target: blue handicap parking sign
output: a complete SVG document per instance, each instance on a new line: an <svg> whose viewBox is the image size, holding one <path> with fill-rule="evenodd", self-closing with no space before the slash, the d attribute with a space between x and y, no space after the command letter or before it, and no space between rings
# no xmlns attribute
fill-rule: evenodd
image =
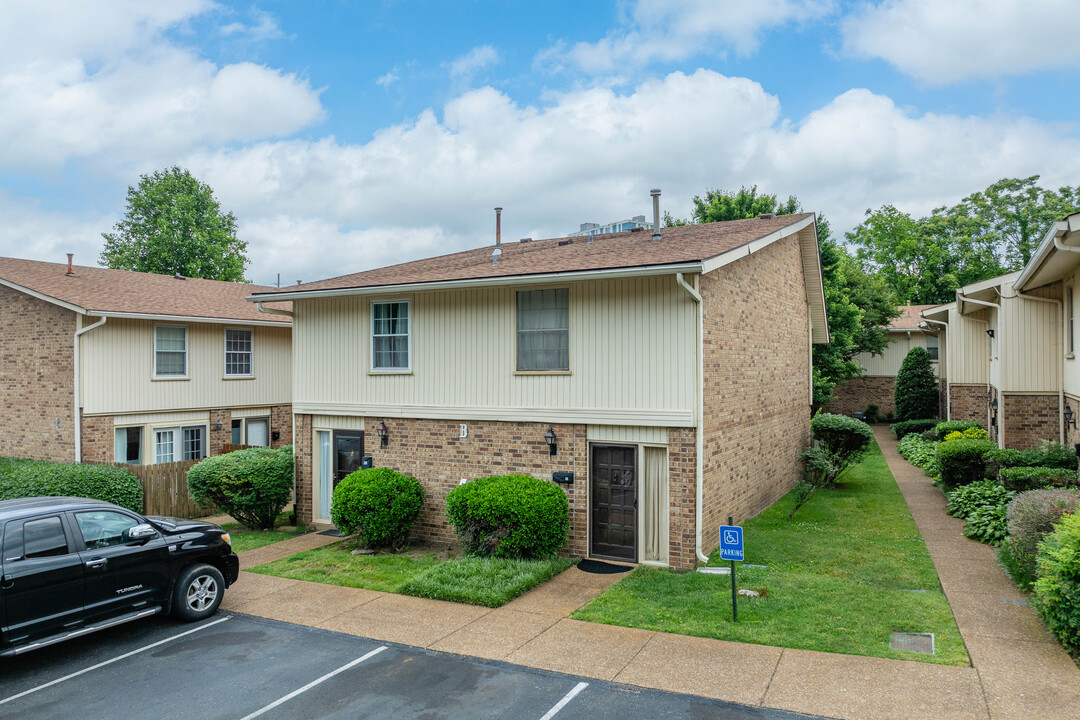
<svg viewBox="0 0 1080 720"><path fill-rule="evenodd" d="M743 531L742 527L725 525L720 527L720 539L721 559L725 560L744 561Z"/></svg>

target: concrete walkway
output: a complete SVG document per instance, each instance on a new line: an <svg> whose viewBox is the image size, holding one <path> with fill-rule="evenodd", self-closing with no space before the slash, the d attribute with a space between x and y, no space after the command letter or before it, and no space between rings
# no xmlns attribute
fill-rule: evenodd
<svg viewBox="0 0 1080 720"><path fill-rule="evenodd" d="M999 568L991 550L962 536L961 524L944 514L944 499L927 477L899 457L888 429L877 439L927 542L975 666L957 667L745 644L576 621L567 616L624 576L585 574L575 567L501 608L493 609L247 573L226 594L226 610L445 652L492 659L581 676L771 708L844 719L971 719L1042 718L1080 719L1080 671L1052 639ZM335 542L339 538L310 534L241 554L242 567L248 568L307 549Z"/></svg>

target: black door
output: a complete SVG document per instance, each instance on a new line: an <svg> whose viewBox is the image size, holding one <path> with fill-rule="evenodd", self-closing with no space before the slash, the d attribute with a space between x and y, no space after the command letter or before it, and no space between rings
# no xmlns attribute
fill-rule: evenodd
<svg viewBox="0 0 1080 720"><path fill-rule="evenodd" d="M591 554L635 562L637 558L637 467L636 446L592 445L591 450Z"/></svg>
<svg viewBox="0 0 1080 720"><path fill-rule="evenodd" d="M83 564L62 515L54 515L9 522L5 528L3 548L3 574L0 578L0 600L4 606L4 639L9 642L48 635L81 624L83 616Z"/></svg>
<svg viewBox="0 0 1080 720"><path fill-rule="evenodd" d="M361 460L364 450L364 433L360 431L347 431L335 430L333 434L334 470L333 484L335 488L339 481L348 475L360 469Z"/></svg>
<svg viewBox="0 0 1080 720"><path fill-rule="evenodd" d="M84 612L87 620L113 615L120 615L132 609L166 601L170 583L167 546L160 534L130 541L126 531L142 522L141 518L111 510L91 510L71 513L75 526L86 546L80 553L84 566Z"/></svg>

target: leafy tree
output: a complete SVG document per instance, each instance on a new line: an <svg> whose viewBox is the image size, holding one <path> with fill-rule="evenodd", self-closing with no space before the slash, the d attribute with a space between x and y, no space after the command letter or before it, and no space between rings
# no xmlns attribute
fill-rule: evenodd
<svg viewBox="0 0 1080 720"><path fill-rule="evenodd" d="M106 267L144 272L240 282L244 282L244 271L249 262L245 254L247 243L236 237L236 219L232 212L223 213L209 186L193 177L188 170L175 167L141 176L138 188L128 187L126 214L111 233L103 233L105 244L99 262Z"/></svg>
<svg viewBox="0 0 1080 720"><path fill-rule="evenodd" d="M664 222L667 226L697 223L717 222L758 217L762 214L771 213L778 215L793 214L802 211L796 196L789 196L786 201L779 202L776 195L758 194L757 186L753 185L749 189L744 186L736 192L708 189L704 197L694 196L693 203L692 220L675 219L669 213L665 213Z"/></svg>
<svg viewBox="0 0 1080 720"><path fill-rule="evenodd" d="M939 411L939 385L934 375L931 358L926 349L921 347L914 347L907 354L897 374L894 397L897 420L902 421L919 419L936 418Z"/></svg>

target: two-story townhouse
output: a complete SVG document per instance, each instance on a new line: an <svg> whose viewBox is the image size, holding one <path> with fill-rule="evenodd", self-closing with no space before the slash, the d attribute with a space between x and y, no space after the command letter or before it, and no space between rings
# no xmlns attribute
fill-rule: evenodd
<svg viewBox="0 0 1080 720"><path fill-rule="evenodd" d="M199 458L218 453L224 444L285 445L292 441L291 392L291 324L289 316L262 312L244 298L259 286L72 265L68 265L0 257L0 455L52 460L149 464Z"/></svg>
<svg viewBox="0 0 1080 720"><path fill-rule="evenodd" d="M570 501L571 524L567 553L689 568L717 543L718 527L730 516L740 520L756 514L792 488L800 476L799 455L808 444L811 397L810 344L829 341L814 215L800 214L644 231L510 243L482 248L251 295L253 301L289 300L293 305L293 401L297 462L297 512L301 522L329 523L331 494L336 481L358 467L363 456L419 478L428 497L414 533L425 542L450 542L454 536L445 519L445 494L468 479L491 474L526 473L560 482Z"/></svg>
<svg viewBox="0 0 1080 720"><path fill-rule="evenodd" d="M924 347L929 353L933 363L935 375L941 378L946 352L945 336L922 321L921 312L936 306L930 305L908 305L896 307L900 314L890 322L888 329L888 342L882 354L858 353L854 359L862 369L862 375L834 388L832 399L826 408L827 412L849 415L856 412L864 412L869 405L876 405L882 415L894 412L894 398L896 377L900 367L910 350L915 347Z"/></svg>

